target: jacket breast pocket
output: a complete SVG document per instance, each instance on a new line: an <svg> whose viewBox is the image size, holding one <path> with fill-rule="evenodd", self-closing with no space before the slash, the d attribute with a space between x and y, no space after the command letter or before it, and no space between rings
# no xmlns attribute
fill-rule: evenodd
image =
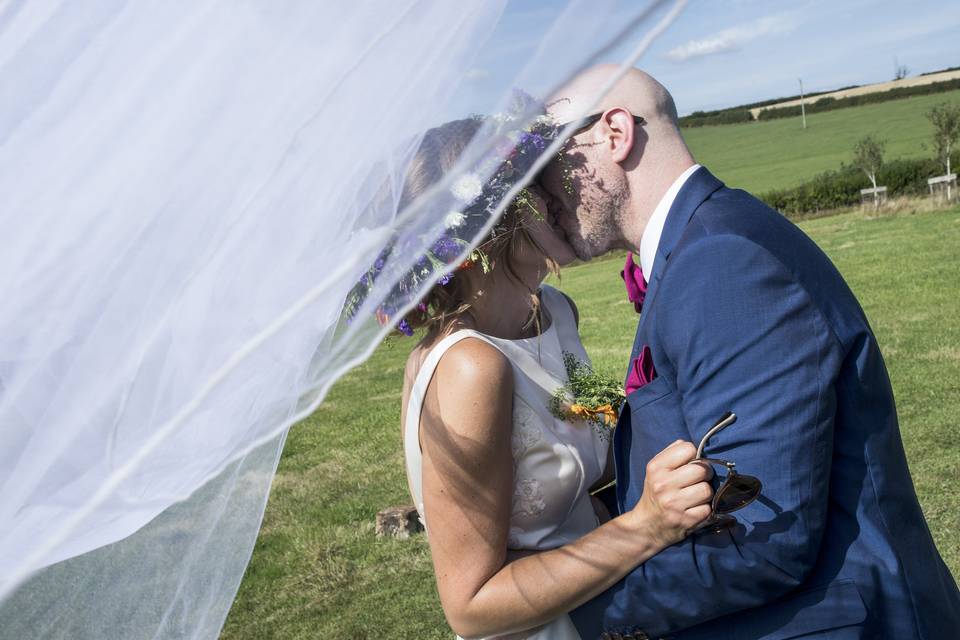
<svg viewBox="0 0 960 640"><path fill-rule="evenodd" d="M639 499L643 485L647 463L659 452L677 440L690 440L690 435L684 420L681 405L681 396L667 378L659 377L629 395L627 399L631 413L630 418L631 426L628 464L630 468L630 486L624 496L625 508L632 508Z"/></svg>
<svg viewBox="0 0 960 640"><path fill-rule="evenodd" d="M675 392L667 378L661 376L653 379L653 380L634 391L626 398L632 410L638 409L644 406L656 401L669 394Z"/></svg>

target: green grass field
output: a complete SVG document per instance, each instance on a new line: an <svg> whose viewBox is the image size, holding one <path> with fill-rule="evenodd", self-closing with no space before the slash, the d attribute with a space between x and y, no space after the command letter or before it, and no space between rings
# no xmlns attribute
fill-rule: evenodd
<svg viewBox="0 0 960 640"><path fill-rule="evenodd" d="M960 104L960 90L940 94L921 96L809 115L807 130L802 129L800 117L740 124L684 129L684 135L696 158L730 186L761 194L773 189L791 187L824 171L838 169L842 163L850 164L855 143L864 136L870 134L887 141L886 155L887 159L932 156L932 126L924 115L931 106L946 101Z"/></svg>
<svg viewBox="0 0 960 640"><path fill-rule="evenodd" d="M436 594L426 540L421 534L405 541L374 538L374 514L383 507L410 503L405 480L399 417L402 368L411 340L388 339L368 362L341 379L315 414L291 430L252 560L222 635L225 639L406 638L450 638ZM957 425L960 400L960 207L947 211L870 218L856 212L810 221L801 225L831 256L861 301L881 344L895 389L903 437L918 494L940 550L955 576L960 576L960 454ZM565 270L561 286L580 304L583 341L599 369L620 377L631 343L637 317L626 302L619 276L619 255Z"/></svg>

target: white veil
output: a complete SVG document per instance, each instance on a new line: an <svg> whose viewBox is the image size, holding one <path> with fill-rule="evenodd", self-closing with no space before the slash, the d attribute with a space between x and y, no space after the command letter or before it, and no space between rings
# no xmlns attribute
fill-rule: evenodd
<svg viewBox="0 0 960 640"><path fill-rule="evenodd" d="M0 1L0 399L0 638L211 638L218 635L252 549L287 427L314 409L335 379L368 356L392 325L455 260L439 265L398 300L396 287L444 229L444 218L455 204L449 187L465 174L489 175L486 163L500 138L516 134L538 113L527 105L504 130L487 123L444 182L400 210L404 173L424 131L454 117L506 109L510 90L480 91L468 82L484 60L509 69L510 85L542 93L614 49L629 67L684 4L573 0L535 22L522 58L495 48L505 5L487 0L404 0L344 4L300 1L279 4L246 0L40 2ZM380 256L385 262L354 318L345 317L343 301ZM489 229L515 189L493 211L489 223L466 240L473 242ZM390 300L392 317L383 325L374 312ZM530 168L530 176L550 157L556 142Z"/></svg>

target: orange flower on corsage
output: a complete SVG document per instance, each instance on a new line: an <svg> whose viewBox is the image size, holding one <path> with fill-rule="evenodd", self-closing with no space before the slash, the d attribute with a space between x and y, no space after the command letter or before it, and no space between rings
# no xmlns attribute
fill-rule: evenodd
<svg viewBox="0 0 960 640"><path fill-rule="evenodd" d="M618 412L610 403L593 408L580 404L574 404L570 405L569 412L575 416L584 420L591 421L602 421L604 425L613 428L617 421L619 416Z"/></svg>

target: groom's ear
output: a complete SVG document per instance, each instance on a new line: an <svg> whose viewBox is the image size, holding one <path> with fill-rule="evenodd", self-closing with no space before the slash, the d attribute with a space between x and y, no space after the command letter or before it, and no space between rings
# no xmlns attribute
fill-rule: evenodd
<svg viewBox="0 0 960 640"><path fill-rule="evenodd" d="M632 114L624 108L616 107L606 111L601 118L602 124L600 128L605 137L604 143L611 155L611 159L618 164L625 162L632 152L635 140L635 122Z"/></svg>

